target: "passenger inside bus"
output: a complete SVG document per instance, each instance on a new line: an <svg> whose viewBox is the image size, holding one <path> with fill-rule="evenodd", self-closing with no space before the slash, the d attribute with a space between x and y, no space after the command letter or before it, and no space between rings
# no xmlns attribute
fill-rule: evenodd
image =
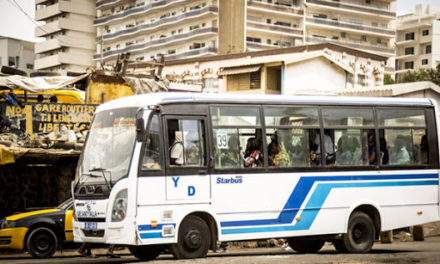
<svg viewBox="0 0 440 264"><path fill-rule="evenodd" d="M183 165L183 145L180 131L169 130L169 139L170 145L169 145L170 165L173 166L179 166Z"/></svg>
<svg viewBox="0 0 440 264"><path fill-rule="evenodd" d="M328 165L336 164L335 163L336 159L336 155L334 151L334 146L332 138L329 130L325 130L324 133L324 153L327 166ZM318 158L320 156L321 152L320 139L320 133L318 132L315 137L314 143L316 146L316 151L314 152ZM319 166L319 158L317 160Z"/></svg>
<svg viewBox="0 0 440 264"><path fill-rule="evenodd" d="M247 167L262 167L264 163L264 161L261 149L262 144L259 144L259 140L255 138L249 138L247 143L246 150L244 154L244 166Z"/></svg>
<svg viewBox="0 0 440 264"><path fill-rule="evenodd" d="M374 136L371 134L369 134L368 137L368 146L369 164L372 165L376 165L376 150Z"/></svg>

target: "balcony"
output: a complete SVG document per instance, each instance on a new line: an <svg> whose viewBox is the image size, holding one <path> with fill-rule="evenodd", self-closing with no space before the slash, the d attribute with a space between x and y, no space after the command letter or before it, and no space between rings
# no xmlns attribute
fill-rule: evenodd
<svg viewBox="0 0 440 264"><path fill-rule="evenodd" d="M103 35L104 40L116 39L120 37L130 35L134 35L138 33L144 33L148 31L155 30L159 30L161 26L166 26L170 24L175 24L193 18L200 19L202 15L213 13L217 13L219 8L212 6L185 13L181 15L173 17L169 17L161 19L155 22L146 24L141 24L137 26L112 33L106 34Z"/></svg>
<svg viewBox="0 0 440 264"><path fill-rule="evenodd" d="M246 46L249 50L253 51L254 50L263 50L276 49L283 48L278 45L270 44L261 43L249 41L246 42Z"/></svg>
<svg viewBox="0 0 440 264"><path fill-rule="evenodd" d="M71 64L85 66L87 67L94 66L93 60L91 60L91 57L87 54L76 54L60 52L60 53L54 55L48 56L41 58L35 60L34 65L36 70L40 70L49 68L57 66L63 64Z"/></svg>
<svg viewBox="0 0 440 264"><path fill-rule="evenodd" d="M97 25L102 25L114 20L117 20L129 18L129 17L142 14L143 15L156 11L157 13L157 9L166 7L169 8L173 6L182 6L187 2L191 2L191 0L164 0L157 2L153 2L147 5L137 6L127 9L121 12L102 17L95 19L94 24Z"/></svg>
<svg viewBox="0 0 440 264"><path fill-rule="evenodd" d="M218 50L217 48L213 47L208 47L204 48L193 50L178 54L169 55L165 55L165 58L167 61L180 59L192 57L207 55L213 55L217 54Z"/></svg>
<svg viewBox="0 0 440 264"><path fill-rule="evenodd" d="M396 13L395 12L391 12L385 9L376 8L372 7L367 7L359 5L338 2L325 0L307 0L307 3L310 4L319 5L327 7L337 8L342 9L361 12L378 15L382 16L386 16L391 18L395 18L396 17Z"/></svg>
<svg viewBox="0 0 440 264"><path fill-rule="evenodd" d="M247 22L247 24L248 30L252 30L263 31L267 33L276 34L287 34L291 36L293 36L302 37L303 31L299 29L294 28L285 26L281 26L277 25L260 23L252 22Z"/></svg>
<svg viewBox="0 0 440 264"><path fill-rule="evenodd" d="M395 31L393 30L385 29L377 27L367 26L346 22L328 19L311 17L307 17L306 20L309 23L337 28L341 30L343 29L347 29L353 31L360 31L385 35L389 37L391 37L395 36Z"/></svg>
<svg viewBox="0 0 440 264"><path fill-rule="evenodd" d="M62 12L60 9L60 3L57 3L57 4L46 6L35 11L35 20L37 21L41 21L54 16L61 14Z"/></svg>
<svg viewBox="0 0 440 264"><path fill-rule="evenodd" d="M247 5L248 8L264 9L265 12L270 11L272 11L276 13L284 13L289 15L302 16L304 15L304 10L299 9L299 7L292 7L281 5L273 4L257 1L252 0L248 0Z"/></svg>
<svg viewBox="0 0 440 264"><path fill-rule="evenodd" d="M306 41L310 43L327 43L327 42L339 44L351 47L356 49L367 50L374 52L379 52L385 54L392 55L396 54L395 53L394 49L382 46L381 44L374 44L368 45L357 43L346 41L337 40L328 38L324 38L314 37L308 36L307 38L306 36Z"/></svg>
<svg viewBox="0 0 440 264"><path fill-rule="evenodd" d="M96 3L96 8L98 9L105 8L109 8L120 5L127 3L132 2L131 0L98 0Z"/></svg>
<svg viewBox="0 0 440 264"><path fill-rule="evenodd" d="M208 35L214 35L218 33L218 28L207 28L197 29L187 33L172 36L152 41L133 45L121 49L109 51L103 53L103 58L106 59L116 55L128 52L137 51L144 51L148 49L155 48L165 45L174 44L180 41L188 41L188 39L194 39L204 37ZM95 54L94 59L96 60L101 58L101 54Z"/></svg>

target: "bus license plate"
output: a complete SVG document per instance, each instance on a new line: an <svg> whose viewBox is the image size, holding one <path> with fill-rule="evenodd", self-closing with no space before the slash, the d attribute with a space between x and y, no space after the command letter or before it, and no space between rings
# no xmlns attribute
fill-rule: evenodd
<svg viewBox="0 0 440 264"><path fill-rule="evenodd" d="M84 229L87 230L97 230L97 223L95 222L85 222L85 224Z"/></svg>

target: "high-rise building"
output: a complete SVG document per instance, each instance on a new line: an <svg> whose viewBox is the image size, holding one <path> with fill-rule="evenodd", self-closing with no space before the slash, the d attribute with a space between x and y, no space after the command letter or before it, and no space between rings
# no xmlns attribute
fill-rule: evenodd
<svg viewBox="0 0 440 264"><path fill-rule="evenodd" d="M30 73L34 68L34 61L35 57L34 50L34 42L26 41L18 39L2 36L0 36L0 66L7 66L14 67L25 72Z"/></svg>
<svg viewBox="0 0 440 264"><path fill-rule="evenodd" d="M423 68L434 68L440 61L440 6L435 7L427 5L417 5L415 8L415 13L397 17L396 62L396 73L395 77L396 81L400 81L406 72Z"/></svg>
<svg viewBox="0 0 440 264"><path fill-rule="evenodd" d="M35 52L37 55L35 62L35 69L42 71L54 71L62 73L71 72L84 72L88 67L92 67L96 64L93 60L93 55L96 48L96 29L93 24L96 14L95 0L35 0L36 7L35 18L36 21L44 22L46 24L36 27L35 32L36 37L44 37L46 40L35 44Z"/></svg>
<svg viewBox="0 0 440 264"><path fill-rule="evenodd" d="M331 42L385 56L394 56L394 43L395 35L394 24L396 16L395 9L396 0L236 0L232 1L214 0L161 0L98 0L96 4L97 16L94 23L97 28L97 51L93 57L97 62L114 63L119 54L130 52L133 60L148 60L162 53L169 60L214 54L223 54L294 46L324 42Z"/></svg>

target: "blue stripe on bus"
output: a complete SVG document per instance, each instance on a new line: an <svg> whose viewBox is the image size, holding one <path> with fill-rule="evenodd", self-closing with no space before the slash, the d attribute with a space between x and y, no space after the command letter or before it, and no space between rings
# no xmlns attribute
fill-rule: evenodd
<svg viewBox="0 0 440 264"><path fill-rule="evenodd" d="M162 232L151 232L149 233L141 233L140 236L141 239L146 239L157 238L161 238L162 236Z"/></svg>
<svg viewBox="0 0 440 264"><path fill-rule="evenodd" d="M294 225L260 227L242 228L222 229L221 233L225 235L236 234L270 232L283 231L306 230L310 228L330 192L334 188L352 188L356 187L360 188L371 187L382 187L405 186L415 186L436 185L440 184L438 180L426 180L424 181L408 181L386 182L358 182L336 183L324 183L318 184L316 188L300 216L301 220ZM259 225L263 220L247 220L248 225ZM281 224L279 223L270 223L273 224Z"/></svg>
<svg viewBox="0 0 440 264"><path fill-rule="evenodd" d="M371 175L367 176L363 175L339 176L301 177L287 201L278 218L274 219L246 220L220 222L221 227L234 227L241 226L285 224L290 224L296 216L300 208L316 181L331 181L376 180L405 180L428 179L438 179L438 174L405 174L403 175Z"/></svg>
<svg viewBox="0 0 440 264"><path fill-rule="evenodd" d="M174 227L177 225L174 223L165 223L163 224L157 224L157 227L152 227L152 225L139 225L138 227L138 231L145 231L154 230L158 230L162 229L163 226L167 226L172 225Z"/></svg>

